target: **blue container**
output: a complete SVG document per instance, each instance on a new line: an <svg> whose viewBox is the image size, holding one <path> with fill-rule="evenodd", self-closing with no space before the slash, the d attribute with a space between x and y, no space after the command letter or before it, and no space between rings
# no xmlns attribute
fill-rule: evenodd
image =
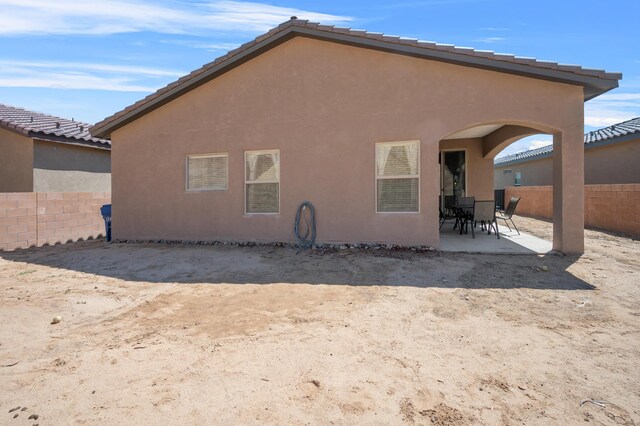
<svg viewBox="0 0 640 426"><path fill-rule="evenodd" d="M108 205L103 205L100 210L102 215L105 222L106 234L107 241L110 242L111 240L111 204L106 204Z"/></svg>

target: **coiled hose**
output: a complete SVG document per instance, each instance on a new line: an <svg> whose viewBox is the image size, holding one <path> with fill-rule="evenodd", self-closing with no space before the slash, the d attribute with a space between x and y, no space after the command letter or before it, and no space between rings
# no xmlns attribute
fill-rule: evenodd
<svg viewBox="0 0 640 426"><path fill-rule="evenodd" d="M315 211L313 205L307 201L303 201L298 208L295 219L294 232L296 240L300 249L307 249L312 247L316 238L316 232ZM301 223L304 218L304 236L301 231Z"/></svg>

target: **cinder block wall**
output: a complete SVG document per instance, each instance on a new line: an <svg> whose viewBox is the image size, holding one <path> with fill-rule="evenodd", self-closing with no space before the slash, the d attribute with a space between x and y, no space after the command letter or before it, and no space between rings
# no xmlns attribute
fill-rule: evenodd
<svg viewBox="0 0 640 426"><path fill-rule="evenodd" d="M504 202L506 207L511 197L521 197L516 210L516 214L527 216L552 219L553 215L553 199L551 186L520 186L516 187L508 185L505 189L505 198Z"/></svg>
<svg viewBox="0 0 640 426"><path fill-rule="evenodd" d="M104 222L100 213L100 207L111 202L110 193L99 192L91 193L85 192L63 193L58 192L42 193L0 193L0 250L12 250L37 246L50 245L76 241L82 239L96 238L105 234Z"/></svg>
<svg viewBox="0 0 640 426"><path fill-rule="evenodd" d="M624 233L640 237L640 184L607 184L605 185L585 185L585 225L596 228ZM522 197L515 214L552 219L553 215L552 196L552 186L512 187L505 187L505 204L513 196Z"/></svg>

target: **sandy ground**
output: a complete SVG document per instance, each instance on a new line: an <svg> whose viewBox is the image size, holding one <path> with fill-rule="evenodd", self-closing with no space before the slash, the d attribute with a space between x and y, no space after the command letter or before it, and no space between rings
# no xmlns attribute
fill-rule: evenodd
<svg viewBox="0 0 640 426"><path fill-rule="evenodd" d="M99 241L0 254L0 424L348 424L594 424L640 424L640 242L588 230L586 255L576 258L557 256L502 256L343 250L331 253L296 252L285 248L105 244ZM541 236L550 235L549 223L519 218L520 228ZM49 324L55 315L64 317L59 324Z"/></svg>

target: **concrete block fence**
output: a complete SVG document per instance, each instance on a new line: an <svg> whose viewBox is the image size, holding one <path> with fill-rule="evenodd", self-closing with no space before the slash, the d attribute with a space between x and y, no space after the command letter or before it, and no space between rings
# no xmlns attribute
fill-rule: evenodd
<svg viewBox="0 0 640 426"><path fill-rule="evenodd" d="M628 234L636 237L640 236L640 184L607 184L605 185L585 185L585 226ZM553 219L552 186L525 186L515 187L505 187L505 204L513 196L522 197L515 213L520 215Z"/></svg>
<svg viewBox="0 0 640 426"><path fill-rule="evenodd" d="M37 246L60 244L85 239L97 238L105 235L104 222L100 213L100 207L105 204L109 204L111 199L111 193L97 192L93 193L87 192L51 192L49 193L0 193L0 250L8 251Z"/></svg>

